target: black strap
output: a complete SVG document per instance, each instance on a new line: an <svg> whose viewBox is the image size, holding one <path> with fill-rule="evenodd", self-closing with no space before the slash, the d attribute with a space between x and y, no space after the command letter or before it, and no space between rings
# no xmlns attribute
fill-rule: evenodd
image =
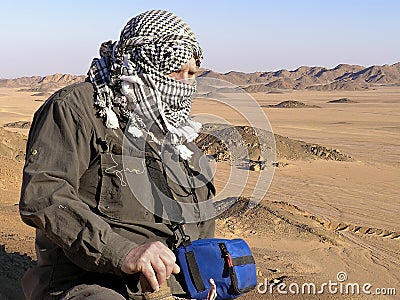
<svg viewBox="0 0 400 300"><path fill-rule="evenodd" d="M255 261L253 256L251 255L247 255L249 256L244 256L240 257L232 258L232 262L233 266L237 266L251 264L255 264Z"/></svg>
<svg viewBox="0 0 400 300"><path fill-rule="evenodd" d="M151 179L152 179L152 184L158 188L161 192L166 194L170 201L162 201L162 199L156 199L160 208L164 210L171 221L174 220L181 220L175 223L184 223L184 219L182 215L182 209L179 203L173 200L174 198L173 194L166 180L165 170L157 164L161 163L163 162L158 162L153 158L147 158L148 163L147 164L147 169Z"/></svg>
<svg viewBox="0 0 400 300"><path fill-rule="evenodd" d="M197 262L193 251L189 251L185 253L185 255L190 274L191 275L192 281L197 291L197 292L201 292L206 290L206 289L201 276Z"/></svg>
<svg viewBox="0 0 400 300"><path fill-rule="evenodd" d="M173 201L163 201L159 198L157 204L161 211L159 211L162 215L162 210L164 210L171 222L171 229L174 233L175 237L174 236L175 241L170 246L177 247L178 245L178 239L176 233L179 232L182 244L186 245L190 244L190 237L184 233L184 229L182 225L185 224L185 220L182 214L182 208L177 200L174 201L175 198L172 191L167 182L167 175L161 157L157 158L153 157L147 165L147 169L154 185L155 185ZM190 187L191 193L193 197L194 203L196 205L198 212L200 211L199 202L193 182L194 173L186 160L181 160L192 182L188 182ZM215 187L211 184L214 189L212 192L215 194ZM206 186L210 189L209 184ZM179 221L172 221L177 220Z"/></svg>
<svg viewBox="0 0 400 300"><path fill-rule="evenodd" d="M169 199L166 201L164 201L160 198L155 198L155 209L160 216L164 210L170 220L171 224L169 226L174 235L170 237L167 241L168 246L172 249L175 249L180 243L187 245L191 243L190 237L186 235L182 225L186 222L182 214L182 208L178 201L174 199L173 193L169 186L167 182L167 175L165 170L162 165L162 160L151 157L147 157L147 170L152 180L151 184L158 188L159 190L167 195ZM179 233L180 237L176 234Z"/></svg>

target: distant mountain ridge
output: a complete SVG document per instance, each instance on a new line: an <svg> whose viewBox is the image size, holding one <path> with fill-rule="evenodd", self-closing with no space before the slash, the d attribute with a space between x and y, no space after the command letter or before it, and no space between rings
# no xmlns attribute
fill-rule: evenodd
<svg viewBox="0 0 400 300"><path fill-rule="evenodd" d="M323 67L311 67L303 66L291 71L285 69L269 72L260 72L246 73L233 71L223 74L208 70L203 71L200 75L202 77L210 77L228 81L241 87L250 92L267 92L279 89L298 89L321 90L358 90L367 89L373 86L380 85L400 85L400 62L392 65L375 66L367 67L356 65L341 64L332 69L328 69Z"/></svg>
<svg viewBox="0 0 400 300"><path fill-rule="evenodd" d="M357 65L341 64L331 69L320 67L313 67L303 66L291 71L284 69L276 71L266 72L257 72L249 73L233 71L225 73L220 73L205 69L201 69L199 77L216 78L227 81L239 86L249 92L270 92L275 90L288 89L331 90L360 90L367 89L374 86L382 86L393 85L400 86L400 62L390 65L364 67ZM50 91L73 83L85 81L86 75L77 76L66 74L53 74L55 75L24 77L13 79L0 79L0 87L20 87L27 91L36 91L43 92Z"/></svg>
<svg viewBox="0 0 400 300"><path fill-rule="evenodd" d="M32 91L45 92L53 90L71 84L84 81L87 75L79 75L79 76L67 74L62 74L58 73L53 75L43 76L39 76L23 77L12 79L0 79L0 87L19 88L25 88L24 90L28 91Z"/></svg>

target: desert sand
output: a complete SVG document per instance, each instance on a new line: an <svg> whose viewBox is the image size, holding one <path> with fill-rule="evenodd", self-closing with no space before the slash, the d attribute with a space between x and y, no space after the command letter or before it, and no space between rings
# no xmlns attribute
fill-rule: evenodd
<svg viewBox="0 0 400 300"><path fill-rule="evenodd" d="M251 194L260 172L251 172L243 193L232 197L243 196L241 201L217 220L217 235L223 237L242 237L248 241L255 255L260 288L245 295L242 299L284 299L288 298L309 299L376 299L377 295L329 293L326 286L323 294L313 295L305 294L293 295L286 287L287 295L277 293L276 287L272 294L262 290L267 282L284 283L291 286L313 283L319 288L323 283L338 282L337 274L345 271L347 278L343 283L371 284L370 293L375 293L377 288L396 288L396 293L400 294L400 222L398 216L400 205L399 189L400 183L400 87L377 87L369 90L345 91L283 90L278 93L256 93L252 94L266 114L275 133L288 138L336 149L352 157L352 161L338 161L315 158L305 159L279 159L282 163L275 170L270 189L255 208L247 208L247 200ZM20 222L18 211L19 193L23 163L20 152L24 150L18 142L26 139L28 129L8 128L1 134L0 177L0 299L20 299L22 295L17 283L24 270L34 263L34 230ZM31 96L34 92L2 87L0 91L0 126L14 121L30 121L34 112L48 96ZM207 113L210 109L233 125L243 125L243 120L220 104L197 98L193 103L192 114ZM229 161L221 161L216 164L217 171L215 180L217 191L223 190L230 176L231 166ZM289 100L295 100L317 108L275 108L270 106ZM347 98L357 103L327 103L340 98ZM387 296L378 299L394 299L399 296ZM8 135L12 131L23 135Z"/></svg>

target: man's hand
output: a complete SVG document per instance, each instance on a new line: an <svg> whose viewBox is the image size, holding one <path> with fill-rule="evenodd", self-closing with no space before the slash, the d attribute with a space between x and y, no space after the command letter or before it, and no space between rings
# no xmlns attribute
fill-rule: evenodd
<svg viewBox="0 0 400 300"><path fill-rule="evenodd" d="M173 252L166 246L160 242L155 242L147 243L136 247L131 250L126 257L122 265L121 269L124 273L131 274L139 272L143 273L150 285L155 291L159 291L159 286L163 285L172 273L176 274L180 272L180 268L176 263L176 258Z"/></svg>

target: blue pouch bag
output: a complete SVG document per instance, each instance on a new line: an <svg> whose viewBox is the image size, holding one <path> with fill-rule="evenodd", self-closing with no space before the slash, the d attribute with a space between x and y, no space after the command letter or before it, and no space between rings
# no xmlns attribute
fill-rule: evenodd
<svg viewBox="0 0 400 300"><path fill-rule="evenodd" d="M256 269L255 262L251 251L246 242L242 239L221 239L214 238L210 239L202 239L194 241L187 241L175 249L175 254L177 258L177 262L181 269L181 274L186 286L186 291L192 299L206 299L211 286L210 279L212 278L216 284L217 299L232 299L237 297L244 293L254 289L257 284Z"/></svg>

